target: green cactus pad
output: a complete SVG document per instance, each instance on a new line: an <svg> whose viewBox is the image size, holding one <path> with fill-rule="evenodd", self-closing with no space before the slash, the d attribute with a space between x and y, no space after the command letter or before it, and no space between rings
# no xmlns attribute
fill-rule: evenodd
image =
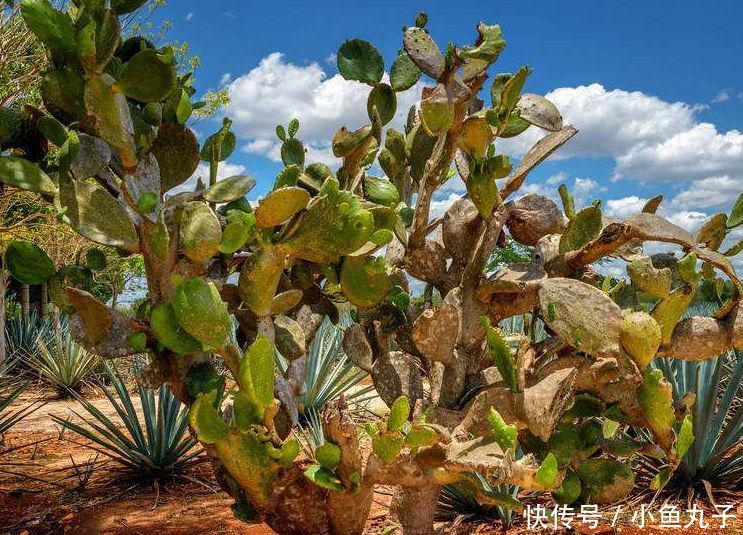
<svg viewBox="0 0 743 535"><path fill-rule="evenodd" d="M627 267L627 272L631 280L634 287L638 290L657 298L663 298L667 297L671 289L672 277L671 269L666 267L658 269L654 267L649 257L644 257L633 260Z"/></svg>
<svg viewBox="0 0 743 535"><path fill-rule="evenodd" d="M280 225L306 207L310 199L309 193L304 189L300 187L285 187L268 194L265 198L260 201L259 206L254 210L257 226L264 228L269 228Z"/></svg>
<svg viewBox="0 0 743 535"><path fill-rule="evenodd" d="M637 399L645 417L659 444L665 451L669 451L675 438L673 427L675 423L675 412L673 406L673 398L670 384L665 380L662 371L657 369L648 369L643 374L643 383L637 390Z"/></svg>
<svg viewBox="0 0 743 535"><path fill-rule="evenodd" d="M272 303L284 265L285 255L280 248L268 246L264 247L248 258L241 271L238 284L241 298L250 309L258 316L270 315Z"/></svg>
<svg viewBox="0 0 743 535"><path fill-rule="evenodd" d="M195 201L187 203L182 207L181 212L179 232L180 242L179 240L180 249L186 257L195 262L203 262L212 257L219 249L222 238L221 226L216 215L207 204Z"/></svg>
<svg viewBox="0 0 743 535"><path fill-rule="evenodd" d="M554 488L559 474L558 464L554 454L550 452L540 465L536 472L534 477L536 482L545 489Z"/></svg>
<svg viewBox="0 0 743 535"><path fill-rule="evenodd" d="M363 187L364 197L368 200L376 204L389 207L395 207L400 201L399 192L393 183L389 180L371 175L366 175L363 180Z"/></svg>
<svg viewBox="0 0 743 535"><path fill-rule="evenodd" d="M274 379L274 348L270 340L264 334L259 334L242 359L239 366L238 381L242 391L257 409L259 417L263 419L266 408L273 404Z"/></svg>
<svg viewBox="0 0 743 535"><path fill-rule="evenodd" d="M676 455L678 459L682 459L689 450L695 439L694 434L692 416L687 414L682 422L675 445Z"/></svg>
<svg viewBox="0 0 743 535"><path fill-rule="evenodd" d="M201 352L204 350L203 344L189 334L179 325L172 306L168 303L157 306L152 312L150 322L153 332L159 343L175 353L182 354L193 354Z"/></svg>
<svg viewBox="0 0 743 535"><path fill-rule="evenodd" d="M47 110L56 118L64 124L81 119L86 115L84 100L84 79L77 73L69 69L47 71L42 80L40 88L42 99Z"/></svg>
<svg viewBox="0 0 743 535"><path fill-rule="evenodd" d="M22 158L11 156L0 156L0 180L6 184L13 187L48 195L54 195L57 191L57 187L53 180L36 164Z"/></svg>
<svg viewBox="0 0 743 535"><path fill-rule="evenodd" d="M727 214L723 213L718 213L711 216L705 221L697 232L695 238L698 243L711 244L720 242L725 236L725 232L727 224Z"/></svg>
<svg viewBox="0 0 743 535"><path fill-rule="evenodd" d="M383 258L358 256L360 257L346 257L342 265L340 281L342 290L349 302L360 308L371 308L384 300L391 285Z"/></svg>
<svg viewBox="0 0 743 535"><path fill-rule="evenodd" d="M517 383L515 357L512 350L506 341L502 331L491 326L487 318L483 317L481 320L486 328L486 339L489 352L501 376L508 387L514 392L517 388Z"/></svg>
<svg viewBox="0 0 743 535"><path fill-rule="evenodd" d="M601 210L597 207L593 206L589 206L576 213L574 218L570 220L561 237L559 249L560 253L565 253L579 249L599 235L603 226Z"/></svg>
<svg viewBox="0 0 743 535"><path fill-rule="evenodd" d="M218 161L224 161L229 158L236 148L237 140L235 134L229 130L222 133L223 137L220 151ZM202 161L210 162L213 159L214 147L221 133L219 132L208 137L203 146L200 153L200 157Z"/></svg>
<svg viewBox="0 0 743 535"><path fill-rule="evenodd" d="M488 149L493 139L493 134L491 128L483 117L473 116L466 119L462 125L462 129L459 136L459 148L472 157L480 159L485 158Z"/></svg>
<svg viewBox="0 0 743 535"><path fill-rule="evenodd" d="M141 51L126 63L121 78L115 83L115 88L134 100L146 103L163 101L174 89L176 82L176 76L175 67L171 64L155 50L147 49Z"/></svg>
<svg viewBox="0 0 743 535"><path fill-rule="evenodd" d="M587 501L599 504L607 504L619 501L626 497L633 490L635 479L634 472L629 464L610 459L601 458L584 460L579 464L577 472L582 484L582 494Z"/></svg>
<svg viewBox="0 0 743 535"><path fill-rule="evenodd" d="M697 270L697 255L693 252L691 252L676 263L676 268L677 266L679 276L686 282L691 284L696 283L699 277Z"/></svg>
<svg viewBox="0 0 743 535"><path fill-rule="evenodd" d="M189 120L193 112L193 107L188 92L181 88L175 88L169 95L163 108L163 117L169 122L177 123L183 125Z"/></svg>
<svg viewBox="0 0 743 535"><path fill-rule="evenodd" d="M12 241L7 247L5 253L5 260L6 266L14 278L24 284L33 285L38 285L48 280L55 275L56 270L54 264L47 254L41 248L34 244L26 241Z"/></svg>
<svg viewBox="0 0 743 535"><path fill-rule="evenodd" d="M128 105L124 96L115 92L110 84L112 79L105 74L87 80L84 93L85 104L95 123L95 129L99 136L111 146L118 156L124 169L136 169L137 161L136 147L132 135L134 131Z"/></svg>
<svg viewBox="0 0 743 535"><path fill-rule="evenodd" d="M630 354L641 370L645 369L650 362L655 356L660 346L662 334L661 329L657 322L648 314L644 312L631 312L623 315L621 335L620 340L623 348Z"/></svg>
<svg viewBox="0 0 743 535"><path fill-rule="evenodd" d="M205 394L199 394L191 407L189 411L189 422L191 426L195 431L200 442L207 444L214 444L226 438L229 432L229 428L222 418L215 406L215 400L217 396L217 389Z"/></svg>
<svg viewBox="0 0 743 535"><path fill-rule="evenodd" d="M255 179L249 176L237 175L219 181L204 192L203 197L205 201L216 203L225 203L234 201L242 198L251 190L255 187Z"/></svg>
<svg viewBox="0 0 743 535"><path fill-rule="evenodd" d="M301 302L303 295L302 290L296 289L291 289L276 295L273 299L271 305L271 314L283 314L296 307Z"/></svg>
<svg viewBox="0 0 743 535"><path fill-rule="evenodd" d="M390 73L390 83L393 90L397 92L406 90L414 86L420 77L421 71L404 50L401 50L393 63Z"/></svg>
<svg viewBox="0 0 743 535"><path fill-rule="evenodd" d="M454 103L450 98L445 84L438 84L434 90L429 93L421 102L419 114L422 123L427 132L433 136L446 132L452 126L454 119Z"/></svg>
<svg viewBox="0 0 743 535"><path fill-rule="evenodd" d="M422 126L416 125L408 134L406 138L406 148L409 155L410 169L410 175L416 180L420 180L424 172L426 163L431 156L434 146L436 142L436 138L430 136Z"/></svg>
<svg viewBox="0 0 743 535"><path fill-rule="evenodd" d="M247 213L237 210L230 210L227 217L228 222L222 233L221 242L219 248L219 252L226 254L231 254L242 248L254 234L255 222L255 216L251 213Z"/></svg>
<svg viewBox="0 0 743 535"><path fill-rule="evenodd" d="M344 488L340 480L331 470L319 465L312 465L304 471L304 476L318 486L325 489L338 492L343 492Z"/></svg>
<svg viewBox="0 0 743 535"><path fill-rule="evenodd" d="M164 193L181 184L193 175L199 164L199 144L194 134L189 128L179 125L167 123L161 125L158 129L157 136L151 146L151 152L156 156L161 172L161 191Z"/></svg>
<svg viewBox="0 0 743 535"><path fill-rule="evenodd" d="M395 460L399 454L404 444L404 439L401 433L388 433L377 435L372 438L372 448L375 455L377 455L384 464L388 464Z"/></svg>
<svg viewBox="0 0 743 535"><path fill-rule="evenodd" d="M515 450L517 443L518 431L516 426L507 424L498 411L491 407L487 415L488 424L494 439L504 452L510 450Z"/></svg>
<svg viewBox="0 0 743 535"><path fill-rule="evenodd" d="M244 430L249 429L254 425L263 423L265 416L265 407L260 404L256 399L254 395L246 390L242 390L234 393L233 400L234 422L238 429Z"/></svg>
<svg viewBox="0 0 743 535"><path fill-rule="evenodd" d="M409 418L411 409L409 399L405 396L401 396L396 399L391 408L387 420L387 429L390 431L401 431L403 427Z"/></svg>
<svg viewBox="0 0 743 535"><path fill-rule="evenodd" d="M514 112L509 116L505 125L499 133L499 138L507 138L516 137L528 129L532 125L530 123L520 117Z"/></svg>
<svg viewBox="0 0 743 535"><path fill-rule="evenodd" d="M743 194L740 194L729 215L726 225L728 229L732 229L737 227L743 224Z"/></svg>
<svg viewBox="0 0 743 535"><path fill-rule="evenodd" d="M118 16L110 9L105 9L98 7L88 12L96 27L95 38L96 66L99 68L106 66L112 59L120 43L121 35L121 29Z"/></svg>
<svg viewBox="0 0 743 535"><path fill-rule="evenodd" d="M201 362L192 366L188 371L186 377L186 385L187 391L190 397L195 400L199 394L207 394L213 391L218 392L214 399L215 407L218 406L225 388L226 381L224 376L220 374L211 362Z"/></svg>
<svg viewBox="0 0 743 535"><path fill-rule="evenodd" d="M268 507L274 479L281 466L270 457L266 450L265 443L252 430L247 431L232 431L226 437L215 444L215 448L221 462L228 472L251 499L251 503L257 507L264 508Z"/></svg>
<svg viewBox="0 0 743 535"><path fill-rule="evenodd" d="M305 168L304 173L299 179L304 184L309 186L316 191L321 188L326 178L333 176L333 172L328 165L321 163L312 163Z"/></svg>
<svg viewBox="0 0 743 535"><path fill-rule="evenodd" d="M277 450L270 442L266 442L264 445L270 457L276 461L280 466L285 467L291 466L298 455L301 447L299 443L296 439L292 438L285 441Z"/></svg>
<svg viewBox="0 0 743 535"><path fill-rule="evenodd" d="M372 134L372 125L367 125L352 132L343 127L336 132L332 141L333 155L339 158L344 158L349 156L361 148L367 141Z"/></svg>
<svg viewBox="0 0 743 535"><path fill-rule="evenodd" d="M582 489L581 481L577 474L571 470L568 470L561 486L557 490L553 492L553 496L556 502L560 504L572 504L580 497Z"/></svg>
<svg viewBox="0 0 743 535"><path fill-rule="evenodd" d="M370 211L363 209L358 198L348 191L340 190L337 180L328 177L318 197L314 198L292 233L281 243L292 255L312 262L325 263L335 260L340 256L353 253L366 243L374 231L374 219Z"/></svg>
<svg viewBox="0 0 743 535"><path fill-rule="evenodd" d="M67 13L56 9L46 0L23 0L20 4L20 13L27 26L42 43L55 53L70 59L75 57L76 53L75 43L76 39L74 26L71 18Z"/></svg>
<svg viewBox="0 0 743 535"><path fill-rule="evenodd" d="M138 248L138 238L135 227L124 207L101 186L85 181L71 181L61 187L57 200L60 207L66 208L64 219L81 235L98 244L134 251Z"/></svg>
<svg viewBox="0 0 743 535"><path fill-rule="evenodd" d="M76 288L88 292L92 290L94 283L93 272L88 268L83 266L71 265L61 267L56 275L48 280L48 290L51 301L64 312L71 313L73 310L70 302L67 296L66 289L69 287Z"/></svg>
<svg viewBox="0 0 743 535"><path fill-rule="evenodd" d="M87 250L85 255L86 259L86 263L89 268L93 270L100 271L105 269L107 265L107 259L105 253L100 249L94 247Z"/></svg>
<svg viewBox="0 0 743 535"><path fill-rule="evenodd" d="M397 101L395 93L391 86L385 83L379 83L373 88L368 97L367 104L367 109L370 120L374 120L372 110L376 106L382 125L389 123L394 117L397 107Z"/></svg>
<svg viewBox="0 0 743 535"><path fill-rule="evenodd" d="M173 309L179 325L195 338L207 346L213 348L221 348L227 343L232 327L227 308L214 284L198 278L192 278L181 283L174 293L172 300Z"/></svg>
<svg viewBox="0 0 743 535"><path fill-rule="evenodd" d="M382 57L378 50L368 42L360 39L354 39L345 42L339 49L337 53L337 66L340 73L344 79L358 81L372 85L379 83L384 73L384 62Z"/></svg>
<svg viewBox="0 0 743 535"><path fill-rule="evenodd" d="M475 47L465 47L460 53L461 57L468 59L474 59L486 61L488 64L496 61L500 53L506 45L505 41L502 37L501 29L499 25L490 25L480 22L477 27L478 35L477 43Z"/></svg>
<svg viewBox="0 0 743 535"><path fill-rule="evenodd" d="M302 174L302 168L297 165L290 165L281 170L274 182L273 190L277 190L286 187L293 187L297 185Z"/></svg>
<svg viewBox="0 0 743 535"><path fill-rule="evenodd" d="M411 448L419 448L428 446L433 444L439 435L435 429L426 425L418 425L414 424L406 435L403 443Z"/></svg>
<svg viewBox="0 0 743 535"><path fill-rule="evenodd" d="M329 442L325 442L315 449L315 457L320 465L327 469L332 471L340 463L341 457L341 449L336 445Z"/></svg>
<svg viewBox="0 0 743 535"><path fill-rule="evenodd" d="M677 323L682 317L686 309L691 303L695 295L695 291L693 287L686 285L673 290L666 298L659 301L651 312L651 316L660 326L662 334L662 345L670 343L673 331Z"/></svg>
<svg viewBox="0 0 743 535"><path fill-rule="evenodd" d="M403 43L405 51L408 55L413 63L424 73L436 80L442 75L445 65L444 59L438 47L426 30L416 27L411 27L404 30Z"/></svg>
<svg viewBox="0 0 743 535"><path fill-rule="evenodd" d="M298 139L290 138L283 142L280 150L282 162L287 166L296 165L303 168L305 159L305 149L303 144Z"/></svg>
<svg viewBox="0 0 743 535"><path fill-rule="evenodd" d="M509 160L506 156L497 156L474 164L470 169L470 173L466 181L466 187L472 201L483 219L487 220L491 220L495 207L501 202L499 192L496 183L496 179L507 175L511 168L511 164Z"/></svg>

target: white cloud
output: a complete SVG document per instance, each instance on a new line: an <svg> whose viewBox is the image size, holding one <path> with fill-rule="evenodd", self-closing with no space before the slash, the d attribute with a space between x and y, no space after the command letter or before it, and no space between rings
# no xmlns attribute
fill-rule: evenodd
<svg viewBox="0 0 743 535"><path fill-rule="evenodd" d="M337 163L330 150L330 142L337 129L344 126L352 130L369 123L365 105L371 87L362 83L345 81L339 74L329 77L321 66L314 62L303 66L288 62L282 53L275 52L263 58L258 66L229 83L227 87L231 101L225 112L234 119L233 128L239 136L250 140L243 150L255 154L262 154L275 161L280 161L279 142L275 134L276 125L280 123L286 125L293 117L300 120L299 136L308 148L308 161L322 161L326 163ZM421 87L418 85L405 92L397 94L397 113L390 126L400 129L404 123L409 107L418 101Z"/></svg>
<svg viewBox="0 0 743 535"><path fill-rule="evenodd" d="M554 186L558 185L566 181L568 176L566 172L561 171L551 176L545 181L547 185Z"/></svg>
<svg viewBox="0 0 743 535"><path fill-rule="evenodd" d="M731 93L729 89L724 89L719 91L711 101L711 103L715 104L725 102L731 99Z"/></svg>
<svg viewBox="0 0 743 535"><path fill-rule="evenodd" d="M646 199L635 196L630 196L622 198L607 200L603 205L604 211L608 216L620 219L624 219L634 214L641 212L648 199Z"/></svg>
<svg viewBox="0 0 743 535"><path fill-rule="evenodd" d="M224 86L231 82L232 80L232 75L230 72L226 72L221 76L220 81L220 86Z"/></svg>
<svg viewBox="0 0 743 535"><path fill-rule="evenodd" d="M184 17L184 21L189 22L194 18L195 14L194 12L190 12Z"/></svg>
<svg viewBox="0 0 743 535"><path fill-rule="evenodd" d="M431 220L443 216L450 206L462 196L456 193L450 193L449 196L439 200L434 200L431 202L429 215Z"/></svg>
<svg viewBox="0 0 743 535"><path fill-rule="evenodd" d="M639 143L624 154L617 157L617 175L657 180L695 180L715 175L740 173L743 159L743 133L733 130L720 134L714 125L707 123L699 123L658 143L650 145Z"/></svg>
<svg viewBox="0 0 743 535"><path fill-rule="evenodd" d="M707 219L708 215L705 213L697 211L661 211L661 214L673 223L690 232L694 231Z"/></svg>
<svg viewBox="0 0 743 535"><path fill-rule="evenodd" d="M693 182L690 187L673 198L671 203L675 208L686 209L694 208L707 209L725 209L732 205L743 190L743 173L735 177L727 175L707 178Z"/></svg>

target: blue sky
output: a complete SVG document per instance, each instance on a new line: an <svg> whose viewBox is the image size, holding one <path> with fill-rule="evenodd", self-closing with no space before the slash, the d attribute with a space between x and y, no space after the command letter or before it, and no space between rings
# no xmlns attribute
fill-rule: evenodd
<svg viewBox="0 0 743 535"><path fill-rule="evenodd" d="M171 0L151 21L171 20L174 26L167 38L188 41L204 62L196 75L200 92L226 86L233 101L226 112L234 118L241 145L223 174L248 173L258 178L258 195L271 185L278 170L276 137L272 135L274 126L298 116L302 124L299 134L311 148L307 160L330 161L328 143L337 127L359 127L365 120L366 86L340 79L332 56L345 39L359 37L371 41L384 55L388 69L401 43L401 26L410 25L420 9L429 12L429 29L441 46L450 41L461 45L473 42L477 21L501 24L508 45L493 71L512 71L526 63L534 69L525 90L547 95L581 131L557 159L550 160L529 178L527 191L551 193L561 181L569 185L583 204L602 197L606 211L620 218L639 210L644 200L660 192L666 196L662 213L691 231L706 215L729 209L743 188L743 73L740 59L743 54L743 3L734 1L697 2L639 1L607 2L596 1L400 2L258 2L234 0ZM517 157L543 133L532 127L521 142L504 144L500 149ZM442 211L461 191L461 184L454 184L436 197L435 209ZM401 116L417 99L418 86L402 97ZM203 122L193 126L202 135L209 134L217 125Z"/></svg>

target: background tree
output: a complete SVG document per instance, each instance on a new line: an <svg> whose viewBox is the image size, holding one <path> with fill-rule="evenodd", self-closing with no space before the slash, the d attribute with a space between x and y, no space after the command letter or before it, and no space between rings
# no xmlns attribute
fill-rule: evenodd
<svg viewBox="0 0 743 535"><path fill-rule="evenodd" d="M17 154L0 158L0 180L50 198L64 222L91 241L144 257L149 300L132 319L105 305L54 265L43 250L25 243L10 268L14 276L53 281L67 289L55 296L71 312L70 331L93 352L111 358L148 352L152 363L141 379L155 385L165 383L190 410L190 427L210 456L220 485L235 498L235 514L244 520L261 517L280 533L362 533L376 484L396 487L393 511L406 534L432 533L436 499L443 484L471 482L473 472L532 491L553 491L558 501L612 502L624 498L634 485L634 473L625 460L641 449L662 452L668 464L652 484L662 487L693 440L689 408L677 407L661 372L647 367L651 358L705 359L743 345L742 287L727 256L717 251L722 239L743 221L743 195L731 213L714 215L694 237L656 214L660 197L623 222L606 217L598 204L577 208L569 191L561 185L562 210L549 198L532 194L512 199L534 168L577 133L544 97L523 92L530 70L496 74L480 99L490 68L505 46L500 27L478 24L475 45L440 49L426 29L425 13L403 32L403 49L390 67L390 84L383 83L384 59L370 43L353 38L337 51L340 75L370 85L368 124L354 131L340 127L333 140L333 152L343 162L336 174L323 164L307 162L296 119L276 128L285 167L255 210L245 198L255 181L243 175L217 181L218 167L237 146L229 119L200 146L187 124L194 108L190 75L178 72L176 52L139 37L121 38L120 17L142 6L142 0L82 1L72 17L42 0L22 0L20 13L49 51L52 69L45 73L41 97L48 112L12 132L23 141L37 128L59 151L59 161L46 161L16 146ZM337 321L339 301L354 308L358 323L347 329L343 348L356 365L370 372L377 392L391 409L388 417L359 431L343 398L326 406L322 419L325 441L306 459L291 432L296 424L308 343L326 317ZM736 290L711 317L681 318L702 279L723 275ZM431 200L454 166L466 185L468 196L455 202L440 221L430 221ZM404 131L384 127L395 116L396 92L412 87L424 73L433 83L423 91L420 108L411 108ZM497 150L499 140L535 127L549 132L515 165ZM525 315L545 325L546 339L523 336L512 347L497 326L502 319ZM528 262L512 263L491 275L485 268L495 250L506 245L507 236L534 251ZM590 267L605 256L626 260L629 280L612 287ZM410 303L406 274L421 280L444 299L423 309ZM210 165L209 185L176 195L165 194L191 177L201 159ZM684 255L642 256L645 241L670 243ZM618 429L626 423L650 429L654 443L630 440ZM494 492L479 497L517 509L522 505L511 496ZM227 374L235 383L229 411L221 412ZM275 350L291 362L283 374L275 370ZM212 363L212 354L224 360L224 375ZM386 178L368 172L377 160ZM226 282L239 270L239 284ZM234 334L232 314L241 326Z"/></svg>

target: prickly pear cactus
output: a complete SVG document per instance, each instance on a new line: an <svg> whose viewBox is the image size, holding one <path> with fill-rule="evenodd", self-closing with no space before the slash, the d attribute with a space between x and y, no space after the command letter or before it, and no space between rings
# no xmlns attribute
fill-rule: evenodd
<svg viewBox="0 0 743 535"><path fill-rule="evenodd" d="M741 247L718 252L723 239L743 223L743 195L729 214L716 214L693 236L655 213L662 198L651 199L642 212L620 222L603 215L600 202L581 208L564 185L558 189L564 209L536 194L517 196L531 171L578 132L547 99L527 92L531 69L488 73L506 46L500 26L479 24L472 45L439 47L422 14L402 34L402 49L389 65L373 44L357 38L344 42L337 53L339 74L349 82L368 85L367 124L352 131L341 125L331 143L337 166L309 162L297 119L276 128L283 167L262 197L247 198L256 181L245 175L218 180L220 166L238 146L228 118L201 146L187 123L195 107L193 77L178 71L174 51L135 36L122 41L120 17L142 6L145 1L77 2L72 12L59 11L46 0L21 0L21 15L49 53L52 66L41 83L44 110L0 109L0 179L5 185L38 193L54 205L61 219L92 242L145 258L149 301L130 319L90 296L88 266L56 266L38 246L14 241L5 252L5 264L14 278L30 285L48 281L56 302L72 315L70 329L87 347L108 358L148 352L153 364L148 376L167 384L190 409L190 428L212 458L224 490L234 497L240 518L262 517L279 533L362 533L375 485L396 486L399 522L405 533L432 533L436 497L443 484L473 485L475 471L492 481L552 494L560 503L581 500L604 503L622 499L635 484L629 458L652 447L625 434L627 424L648 428L668 460L668 478L693 441L690 419L672 406L669 387L651 364L654 358L707 359L731 347L743 349L742 286L729 260ZM391 414L359 431L343 397L329 403L322 416L324 442L302 453L292 433L301 412L298 370L304 369L308 347L324 317L337 318L339 308L352 310L356 321L343 338L348 358L370 373ZM702 280L726 280L732 291L712 317L682 319ZM532 261L485 273L489 257L510 239L535 249ZM432 195L457 172L468 192L439 219L431 218ZM541 138L517 164L499 151L500 140L538 129ZM403 128L386 127L397 113L398 93L424 82L420 107L413 107ZM604 257L627 261L627 277L617 282L590 269ZM683 256L642 256L644 242L666 243L683 250ZM172 192L193 174L202 160L210 169L195 191ZM422 281L428 289L423 307L413 304L408 293L408 276ZM473 490L481 500L517 509L522 505L510 496ZM499 322L523 315L524 336L505 336ZM277 351L291 363L284 374L274 364ZM212 355L224 361L223 375L209 362ZM45 158L49 143L57 148L55 161ZM226 397L226 375L237 385ZM28 143L40 131L44 143ZM385 176L369 172L378 163ZM546 340L535 337L543 324Z"/></svg>

